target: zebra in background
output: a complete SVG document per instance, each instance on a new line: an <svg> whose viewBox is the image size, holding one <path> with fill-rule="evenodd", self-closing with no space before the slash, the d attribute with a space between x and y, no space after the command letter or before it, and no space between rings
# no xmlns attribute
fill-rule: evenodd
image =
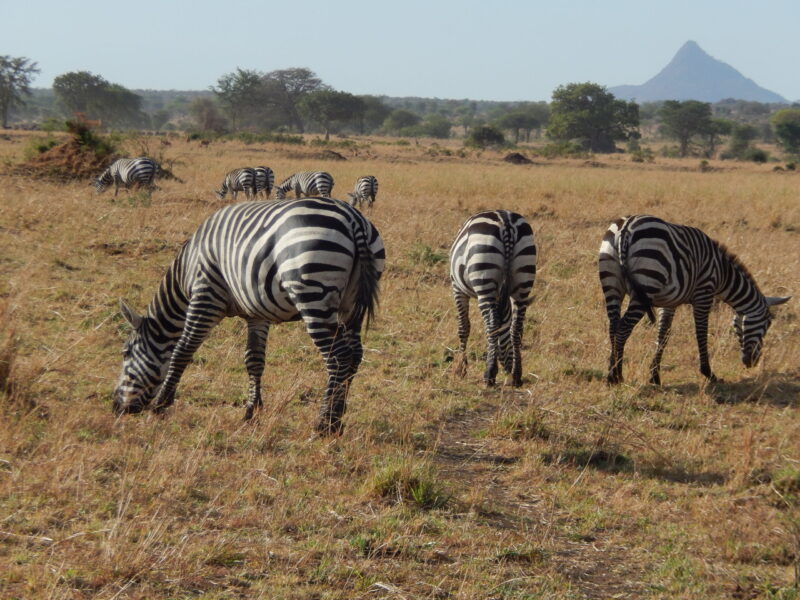
<svg viewBox="0 0 800 600"><path fill-rule="evenodd" d="M284 180L280 185L275 188L277 200L286 198L286 193L290 191L294 191L297 198L315 196L319 196L330 198L334 183L333 177L329 173L322 171L297 172Z"/></svg>
<svg viewBox="0 0 800 600"><path fill-rule="evenodd" d="M147 157L140 157L131 159L118 159L107 168L93 183L96 191L100 194L113 183L115 188L114 196L117 197L120 184L124 184L126 189L132 186L143 186L149 188L153 187L156 174L158 170L158 166L154 160Z"/></svg>
<svg viewBox="0 0 800 600"><path fill-rule="evenodd" d="M257 192L256 181L256 174L253 168L246 167L242 168L234 169L227 173L222 183L220 190L215 191L216 196L220 200L224 199L227 193L231 192L234 202L237 198L238 192L244 191L248 199L254 198Z"/></svg>
<svg viewBox="0 0 800 600"><path fill-rule="evenodd" d="M272 203L250 202L229 205L208 218L184 245L167 271L145 315L139 315L121 301L121 313L134 329L124 348L122 370L114 395L113 407L116 413L137 412L149 407L158 412L172 405L179 380L193 355L215 325L227 316L238 316L246 320L248 329L245 363L249 379L249 391L245 419L251 419L256 408L262 405L261 384L269 326L278 323L301 319L324 360L328 374L326 392L317 429L324 434L341 432L348 389L362 359L361 328L365 318L368 324L376 308L379 282L384 266L385 252L379 232L355 209L340 200L315 198Z"/></svg>
<svg viewBox="0 0 800 600"><path fill-rule="evenodd" d="M273 171L270 167L262 166L258 166L253 169L255 174L256 195L263 193L266 199L268 199L274 186L275 176Z"/></svg>
<svg viewBox="0 0 800 600"><path fill-rule="evenodd" d="M536 275L537 251L531 227L522 215L506 210L483 211L469 218L458 233L450 252L450 276L458 314L459 356L455 372L462 377L466 371L466 345L470 331L469 312L469 298L476 298L484 322L488 345L484 380L487 386L494 386L498 368L498 358L507 373L511 374L514 387L522 384L522 371L520 347L525 314Z"/></svg>
<svg viewBox="0 0 800 600"><path fill-rule="evenodd" d="M622 369L624 346L634 327L646 313L654 320L653 306L659 308L657 350L650 366L650 383L660 385L660 365L677 305L692 304L699 355L700 371L711 383L716 380L710 366L707 345L708 317L715 297L719 297L735 311L734 327L741 350L741 359L746 368L758 363L764 337L771 323L770 306L786 302L789 298L765 297L742 262L724 246L696 228L669 223L652 216L638 215L615 220L604 235L599 252L599 274L608 316L611 351L607 381L613 384L623 382ZM625 313L621 317L621 303L626 294L631 296Z"/></svg>
<svg viewBox="0 0 800 600"><path fill-rule="evenodd" d="M376 177L369 175L359 177L355 185L353 192L347 192L351 199L351 205L356 206L360 203L366 203L370 208L376 199L378 188L378 182Z"/></svg>

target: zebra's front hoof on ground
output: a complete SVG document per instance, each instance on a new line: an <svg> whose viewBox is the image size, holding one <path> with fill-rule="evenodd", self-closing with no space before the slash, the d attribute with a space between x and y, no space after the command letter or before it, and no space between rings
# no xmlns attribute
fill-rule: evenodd
<svg viewBox="0 0 800 600"><path fill-rule="evenodd" d="M661 385L661 381L660 376L658 373L651 373L650 380L649 378L649 383L652 385L660 386Z"/></svg>
<svg viewBox="0 0 800 600"><path fill-rule="evenodd" d="M486 378L485 377L484 382L487 388L491 388L496 386L496 380L493 378Z"/></svg>
<svg viewBox="0 0 800 600"><path fill-rule="evenodd" d="M512 380L512 386L515 387L521 387L522 385L522 380L521 376L514 376Z"/></svg>
<svg viewBox="0 0 800 600"><path fill-rule="evenodd" d="M158 414L163 414L174 402L174 392L170 393L160 394L152 403L150 408L153 413Z"/></svg>
<svg viewBox="0 0 800 600"><path fill-rule="evenodd" d="M616 385L624 382L624 380L621 374L619 373L610 372L607 377L607 384L612 385Z"/></svg>
<svg viewBox="0 0 800 600"><path fill-rule="evenodd" d="M466 357L462 353L455 358L453 369L454 375L460 378L464 378L466 376L467 368L467 361Z"/></svg>

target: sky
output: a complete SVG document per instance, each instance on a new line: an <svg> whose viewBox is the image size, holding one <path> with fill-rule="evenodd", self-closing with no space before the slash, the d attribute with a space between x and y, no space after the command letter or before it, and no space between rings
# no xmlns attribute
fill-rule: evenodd
<svg viewBox="0 0 800 600"><path fill-rule="evenodd" d="M332 88L356 94L509 101L550 100L554 88L567 83L590 81L604 85L641 84L659 72L687 40L694 40L710 55L729 64L756 83L791 100L800 100L800 51L796 31L800 18L800 0L513 0L404 0L397 2L350 0L219 1L139 0L132 2L0 0L0 55L25 56L38 63L41 73L32 81L32 87L50 87L55 76L72 71L89 71L130 89L208 90L223 75L240 68L264 72L293 67L308 67Z"/></svg>

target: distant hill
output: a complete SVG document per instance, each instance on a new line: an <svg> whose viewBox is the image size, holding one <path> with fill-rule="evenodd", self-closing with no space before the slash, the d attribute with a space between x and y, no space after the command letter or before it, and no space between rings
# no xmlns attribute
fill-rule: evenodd
<svg viewBox="0 0 800 600"><path fill-rule="evenodd" d="M616 97L639 102L647 102L663 100L695 100L713 103L728 98L766 103L789 103L782 96L759 86L729 65L710 56L695 41L688 41L680 49L668 65L655 76L642 85L624 85L608 88Z"/></svg>

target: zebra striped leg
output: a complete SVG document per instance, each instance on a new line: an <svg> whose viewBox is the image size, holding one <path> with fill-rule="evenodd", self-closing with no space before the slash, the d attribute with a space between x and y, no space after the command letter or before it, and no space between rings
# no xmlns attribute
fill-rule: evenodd
<svg viewBox="0 0 800 600"><path fill-rule="evenodd" d="M470 333L469 308L469 297L453 288L453 294L457 310L459 346L459 352L454 364L454 370L456 375L463 378L466 374L468 360L466 352L468 338Z"/></svg>
<svg viewBox="0 0 800 600"><path fill-rule="evenodd" d="M623 382L622 368L624 351L624 347L633 329L647 312L646 308L640 304L632 300L629 305L623 317L612 324L612 348L611 363L608 378L608 383L614 384Z"/></svg>
<svg viewBox="0 0 800 600"><path fill-rule="evenodd" d="M262 407L261 386L261 379L264 371L266 346L269 330L269 324L261 321L248 321L248 330L247 345L245 353L245 362L249 380L248 400L244 420L250 420L256 409Z"/></svg>
<svg viewBox="0 0 800 600"><path fill-rule="evenodd" d="M346 408L346 398L350 381L355 372L353 365L353 341L345 328L337 324L321 324L303 316L310 334L314 343L324 358L328 376L325 395L322 405L317 430L321 435L341 434L343 429L342 417Z"/></svg>
<svg viewBox="0 0 800 600"><path fill-rule="evenodd" d="M498 371L497 350L498 328L500 321L497 304L493 299L482 302L479 308L483 318L486 332L487 344L486 369L484 373L484 381L488 388L495 385L496 381L496 376Z"/></svg>
<svg viewBox="0 0 800 600"><path fill-rule="evenodd" d="M527 304L523 303L517 303L515 300L513 311L511 329L513 357L512 370L512 386L517 387L522 386L521 343L524 323L524 319L527 308Z"/></svg>
<svg viewBox="0 0 800 600"><path fill-rule="evenodd" d="M669 338L670 331L675 312L675 308L662 308L659 313L659 323L657 347L656 352L650 367L650 383L656 385L661 385L660 374L660 366L664 350Z"/></svg>
<svg viewBox="0 0 800 600"><path fill-rule="evenodd" d="M713 301L713 297L703 297L693 303L693 313L695 324L695 330L699 354L700 372L712 383L718 380L711 370L707 344L708 324L708 318Z"/></svg>
<svg viewBox="0 0 800 600"><path fill-rule="evenodd" d="M193 355L213 328L225 315L224 306L220 306L216 297L211 293L196 293L192 298L188 307L183 332L172 353L166 377L151 407L154 412L161 412L167 408L173 403L177 386L183 373L190 362Z"/></svg>

